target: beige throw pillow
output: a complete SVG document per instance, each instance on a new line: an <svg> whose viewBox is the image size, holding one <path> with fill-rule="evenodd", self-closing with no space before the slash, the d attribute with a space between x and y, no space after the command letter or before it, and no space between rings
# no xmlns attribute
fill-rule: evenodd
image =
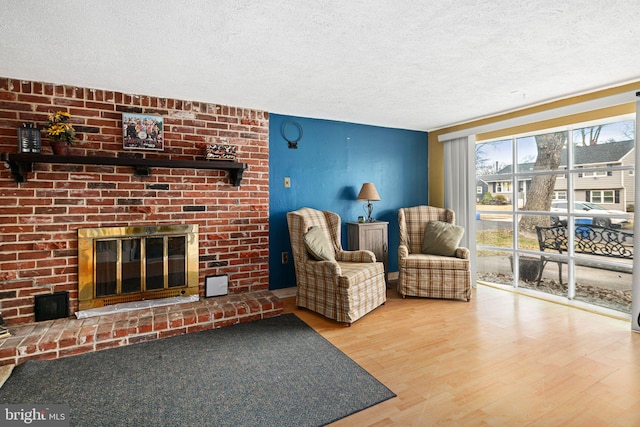
<svg viewBox="0 0 640 427"><path fill-rule="evenodd" d="M464 233L463 227L440 221L429 221L425 229L421 250L423 254L439 255L444 256L455 256L455 252Z"/></svg>
<svg viewBox="0 0 640 427"><path fill-rule="evenodd" d="M316 226L311 226L303 238L305 246L311 257L320 261L335 261L335 256L334 249L321 228Z"/></svg>

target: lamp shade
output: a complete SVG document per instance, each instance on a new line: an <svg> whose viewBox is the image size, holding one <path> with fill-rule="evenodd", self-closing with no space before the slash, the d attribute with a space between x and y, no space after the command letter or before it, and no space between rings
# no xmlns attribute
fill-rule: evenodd
<svg viewBox="0 0 640 427"><path fill-rule="evenodd" d="M364 183L357 197L357 200L365 200L370 201L372 200L377 201L381 200L379 195L373 183Z"/></svg>

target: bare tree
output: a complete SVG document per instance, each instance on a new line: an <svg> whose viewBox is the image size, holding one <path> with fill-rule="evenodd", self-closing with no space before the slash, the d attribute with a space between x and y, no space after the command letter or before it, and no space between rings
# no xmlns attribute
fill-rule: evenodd
<svg viewBox="0 0 640 427"><path fill-rule="evenodd" d="M493 162L482 149L489 147L495 148L500 141L496 141L494 142L484 143L480 144L476 144L475 150L476 170L476 178L479 178L483 176L493 174L497 174L500 169L505 165L498 162Z"/></svg>
<svg viewBox="0 0 640 427"><path fill-rule="evenodd" d="M635 138L635 121L631 120L624 122L623 134L630 140L634 140Z"/></svg>
<svg viewBox="0 0 640 427"><path fill-rule="evenodd" d="M557 170L560 164L562 151L567 141L567 132L557 132L535 136L538 155L533 170ZM523 210L526 211L550 211L551 203L557 175L547 174L545 175L533 175L527 194L527 198ZM534 231L536 225L548 225L550 218L545 216L523 216L520 222L520 229L524 231Z"/></svg>
<svg viewBox="0 0 640 427"><path fill-rule="evenodd" d="M596 126L588 127L579 129L580 136L582 141L581 146L596 145L598 142L599 137L603 127L603 125Z"/></svg>
<svg viewBox="0 0 640 427"><path fill-rule="evenodd" d="M476 143L475 150L476 172L476 179L483 175L487 175L490 167L489 163L490 159L481 151L482 145Z"/></svg>

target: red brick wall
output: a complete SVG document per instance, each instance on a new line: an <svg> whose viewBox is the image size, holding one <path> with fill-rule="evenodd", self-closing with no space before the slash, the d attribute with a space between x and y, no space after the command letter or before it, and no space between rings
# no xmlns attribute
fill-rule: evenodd
<svg viewBox="0 0 640 427"><path fill-rule="evenodd" d="M70 154L86 156L116 156L124 153L142 155L148 158L196 159L204 157L205 143L225 141L238 147L238 161L248 164L240 187L233 187L225 171L153 168L149 177L134 176L133 168L95 165L36 164L25 183L17 184L5 163L0 162L0 313L9 324L33 321L33 295L62 291L70 291L71 313L77 310L77 229L85 227L172 224L200 224L200 293L206 274L229 274L229 293L268 289L268 112L185 100L172 99L39 82L0 78L0 152L18 152L16 127L31 121L42 129L51 111L70 112L79 140ZM122 112L160 114L164 119L165 151L124 150L122 146ZM42 153L51 153L48 140L42 135Z"/></svg>

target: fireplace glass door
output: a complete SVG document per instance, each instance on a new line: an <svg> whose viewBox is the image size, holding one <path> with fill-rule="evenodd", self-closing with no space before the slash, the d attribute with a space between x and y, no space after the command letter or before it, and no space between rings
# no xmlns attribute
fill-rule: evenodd
<svg viewBox="0 0 640 427"><path fill-rule="evenodd" d="M147 238L145 246L146 250L146 288L149 290L164 289L164 237L154 237L152 238Z"/></svg>
<svg viewBox="0 0 640 427"><path fill-rule="evenodd" d="M141 291L141 239L138 238L134 239L125 239L121 241L121 245L122 253L121 258L122 262L121 271L122 276L121 287L121 293L123 294Z"/></svg>
<svg viewBox="0 0 640 427"><path fill-rule="evenodd" d="M78 297L80 310L125 302L137 301L147 299L186 296L197 294L199 289L198 252L198 226L185 224L133 227L109 227L78 229L78 268L79 284Z"/></svg>
<svg viewBox="0 0 640 427"><path fill-rule="evenodd" d="M117 240L101 240L96 242L95 259L96 266L95 267L96 277L95 281L96 285L96 295L101 296L113 295L117 294L117 255L118 249L117 244Z"/></svg>
<svg viewBox="0 0 640 427"><path fill-rule="evenodd" d="M186 236L162 236L156 237L131 238L96 240L95 247L96 296L100 297L165 289L175 287L184 287L187 283L187 245Z"/></svg>
<svg viewBox="0 0 640 427"><path fill-rule="evenodd" d="M182 287L186 285L186 268L187 255L186 240L185 236L173 236L167 237L168 259L168 287Z"/></svg>

